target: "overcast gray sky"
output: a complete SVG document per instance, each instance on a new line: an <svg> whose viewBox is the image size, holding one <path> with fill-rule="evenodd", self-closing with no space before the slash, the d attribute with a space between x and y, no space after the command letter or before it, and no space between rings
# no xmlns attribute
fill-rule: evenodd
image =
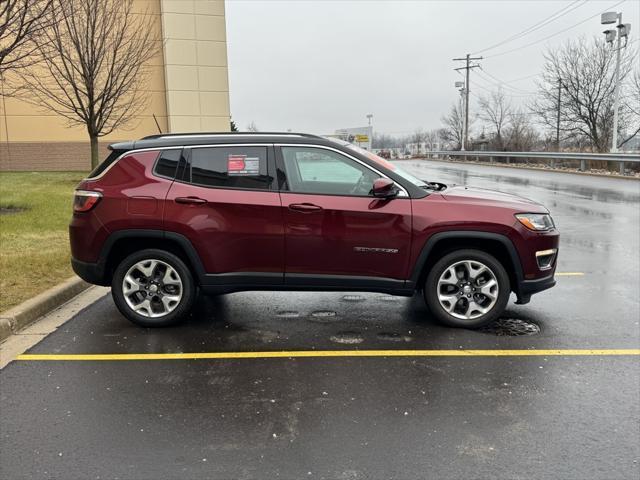
<svg viewBox="0 0 640 480"><path fill-rule="evenodd" d="M640 1L561 0L447 1L440 0L392 1L293 0L289 1L247 0L227 0L226 7L231 109L233 118L242 130L253 120L260 130L288 130L330 134L337 128L366 125L366 113L373 113L374 130L394 134L411 133L417 128L431 129L440 127L440 118L459 94L453 84L462 78L452 69L463 64L451 59L481 51L483 71L472 71L471 92L477 96L497 87L498 80L505 82L526 77L505 87L515 104L525 102L527 93L534 90L534 75L540 71L545 47L559 44L569 38L584 35L601 35L599 12L611 9L623 12L623 21L632 23L631 40L638 37L640 29ZM535 25L556 13L564 15L526 35L490 49L486 49ZM527 46L551 35L547 40Z"/></svg>

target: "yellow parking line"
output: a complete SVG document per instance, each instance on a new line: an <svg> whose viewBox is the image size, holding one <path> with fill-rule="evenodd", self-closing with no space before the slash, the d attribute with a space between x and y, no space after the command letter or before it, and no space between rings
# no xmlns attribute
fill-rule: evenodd
<svg viewBox="0 0 640 480"><path fill-rule="evenodd" d="M640 356L640 349L557 349L535 350L494 350L482 349L480 350L345 350L291 351L237 352L168 353L112 354L23 354L18 356L16 360L25 361L130 361L153 360L186 360L209 359L246 359L279 358L332 357L461 357L522 356Z"/></svg>
<svg viewBox="0 0 640 480"><path fill-rule="evenodd" d="M554 274L557 276L583 276L586 274L583 272L558 272Z"/></svg>

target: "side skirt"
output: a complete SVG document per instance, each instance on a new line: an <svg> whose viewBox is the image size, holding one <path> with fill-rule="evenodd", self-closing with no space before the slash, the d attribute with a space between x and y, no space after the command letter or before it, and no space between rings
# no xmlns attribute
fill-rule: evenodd
<svg viewBox="0 0 640 480"><path fill-rule="evenodd" d="M384 293L401 296L413 296L415 290L413 282L388 278L333 275L286 274L247 272L246 273L208 274L202 278L201 286L202 292L209 294L218 294L245 291L261 290L266 291L358 291Z"/></svg>

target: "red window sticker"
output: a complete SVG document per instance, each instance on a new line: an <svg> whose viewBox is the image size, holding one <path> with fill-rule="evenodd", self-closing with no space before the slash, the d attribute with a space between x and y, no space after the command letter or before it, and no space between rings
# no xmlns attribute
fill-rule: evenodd
<svg viewBox="0 0 640 480"><path fill-rule="evenodd" d="M244 160L246 156L244 155L229 155L228 160L227 169L229 173L234 172L239 172L245 170L245 162Z"/></svg>
<svg viewBox="0 0 640 480"><path fill-rule="evenodd" d="M233 154L228 156L227 169L228 176L258 176L260 169L260 159L257 157L248 157L244 155Z"/></svg>

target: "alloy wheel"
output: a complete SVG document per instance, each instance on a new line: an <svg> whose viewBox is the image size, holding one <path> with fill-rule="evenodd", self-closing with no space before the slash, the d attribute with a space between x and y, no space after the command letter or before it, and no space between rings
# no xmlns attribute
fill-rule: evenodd
<svg viewBox="0 0 640 480"><path fill-rule="evenodd" d="M166 262L155 259L146 259L133 264L125 274L122 285L123 296L128 306L135 312L142 316L154 318L162 317L172 312L179 305L183 295L183 289L182 280L176 270Z"/></svg>
<svg viewBox="0 0 640 480"><path fill-rule="evenodd" d="M439 278L437 286L438 301L445 311L456 318L464 320L472 320L487 314L495 305L498 299L499 291L499 285L495 274L487 265L475 260L463 260L455 263L446 268Z"/></svg>

